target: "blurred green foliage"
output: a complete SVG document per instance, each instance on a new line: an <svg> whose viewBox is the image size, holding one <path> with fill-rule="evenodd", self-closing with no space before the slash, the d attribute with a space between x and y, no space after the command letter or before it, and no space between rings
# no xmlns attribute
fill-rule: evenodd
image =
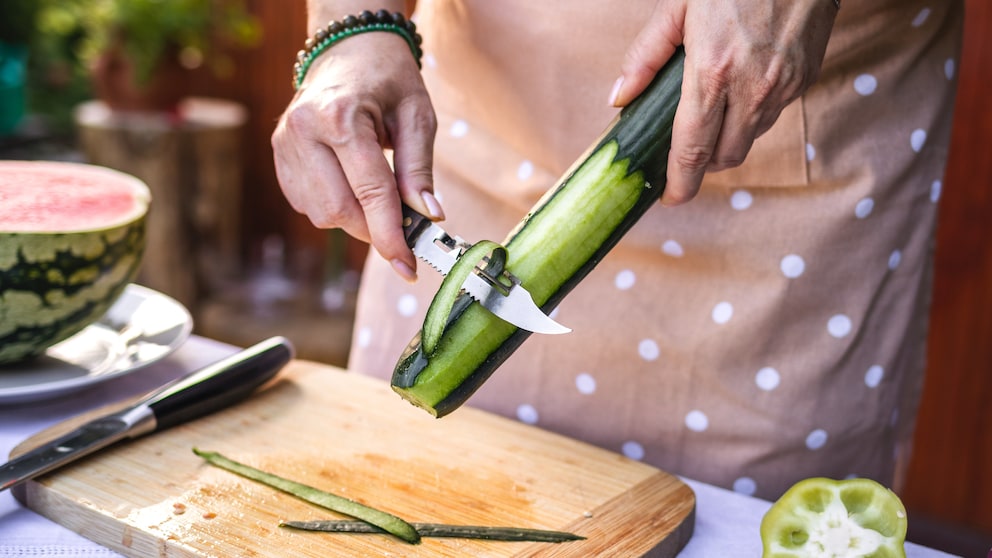
<svg viewBox="0 0 992 558"><path fill-rule="evenodd" d="M29 44L27 81L29 112L47 115L57 127L70 126L73 107L82 101L92 97L89 70L99 54L113 44L121 48L133 66L139 82L147 80L165 56L174 56L183 67L194 69L204 65L221 78L232 72L230 49L254 46L261 40L261 23L247 11L244 0L0 0L0 40L17 41Z"/></svg>

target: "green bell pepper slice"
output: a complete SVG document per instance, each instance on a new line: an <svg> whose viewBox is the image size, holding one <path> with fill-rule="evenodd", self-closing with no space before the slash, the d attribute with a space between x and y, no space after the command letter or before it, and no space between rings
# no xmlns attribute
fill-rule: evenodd
<svg viewBox="0 0 992 558"><path fill-rule="evenodd" d="M907 514L904 506L896 494L876 481L860 478L841 480L822 478L810 478L798 482L779 498L763 517L760 529L764 558L905 558L905 539L907 528Z"/></svg>

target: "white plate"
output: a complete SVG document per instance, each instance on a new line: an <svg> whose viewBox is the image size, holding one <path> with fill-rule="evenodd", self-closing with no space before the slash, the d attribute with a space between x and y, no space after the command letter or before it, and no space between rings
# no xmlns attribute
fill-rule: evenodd
<svg viewBox="0 0 992 558"><path fill-rule="evenodd" d="M102 319L77 334L49 348L44 355L32 360L0 366L0 404L21 403L53 398L130 373L161 359L177 349L189 336L192 330L192 318L187 309L177 301L154 290L131 283Z"/></svg>

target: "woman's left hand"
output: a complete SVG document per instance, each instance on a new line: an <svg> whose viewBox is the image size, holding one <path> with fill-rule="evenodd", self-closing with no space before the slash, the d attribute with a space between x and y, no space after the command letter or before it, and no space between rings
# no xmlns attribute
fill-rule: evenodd
<svg viewBox="0 0 992 558"><path fill-rule="evenodd" d="M645 26L629 47L610 101L616 106L624 106L643 91L679 45L684 45L686 53L681 101L675 116L672 144L667 170L668 182L661 201L666 205L676 205L689 200L697 193L705 172L722 170L740 165L757 137L769 129L786 106L805 92L817 78L837 11L833 0L660 0Z"/></svg>

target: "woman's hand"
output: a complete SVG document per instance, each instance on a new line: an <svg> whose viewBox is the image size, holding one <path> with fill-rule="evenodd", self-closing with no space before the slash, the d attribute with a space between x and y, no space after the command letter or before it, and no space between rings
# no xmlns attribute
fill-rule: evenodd
<svg viewBox="0 0 992 558"><path fill-rule="evenodd" d="M681 204L695 196L706 171L716 171L738 166L743 162L755 139L770 128L784 108L803 93L817 78L837 10L833 0L660 0L645 26L628 49L622 68L622 76L614 86L611 101L615 106L624 106L642 92L680 44L685 46L686 56L681 100L675 117L671 152L667 169L668 183L661 202L666 205Z"/></svg>
<svg viewBox="0 0 992 558"><path fill-rule="evenodd" d="M283 194L295 210L306 215L319 228L338 228L372 245L406 280L416 280L416 262L404 239L401 226L401 200L423 214L441 220L444 215L433 193L432 154L436 125L435 115L415 60L403 38L391 33L373 32L356 35L339 42L319 56L309 70L300 89L279 120L272 137L276 172ZM383 150L392 149L394 168L388 162Z"/></svg>

